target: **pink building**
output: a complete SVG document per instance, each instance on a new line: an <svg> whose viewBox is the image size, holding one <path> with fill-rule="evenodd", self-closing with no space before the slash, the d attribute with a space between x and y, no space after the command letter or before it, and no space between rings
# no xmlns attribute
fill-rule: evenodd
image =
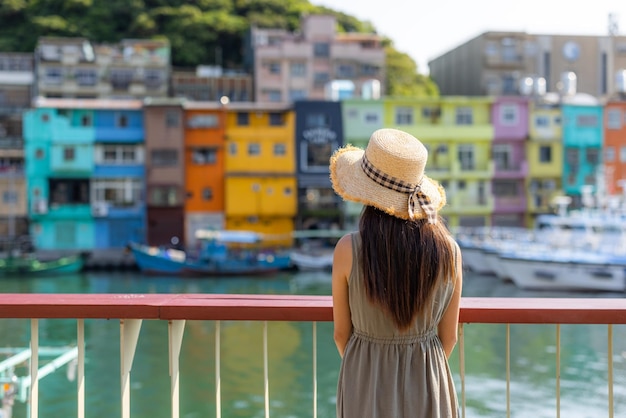
<svg viewBox="0 0 626 418"><path fill-rule="evenodd" d="M337 33L336 17L328 15L307 15L301 19L301 33L293 33L280 29L269 29L251 28L250 43L247 60L254 68L255 100L259 102L290 102L301 99L336 99L354 96L367 96L371 94L371 90L380 88L380 94L384 93L384 79L385 53L381 37L375 34L353 33Z"/></svg>

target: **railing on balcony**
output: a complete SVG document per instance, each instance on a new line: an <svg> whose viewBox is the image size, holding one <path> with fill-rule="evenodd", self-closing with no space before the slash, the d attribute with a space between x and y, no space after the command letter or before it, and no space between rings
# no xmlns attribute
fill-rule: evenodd
<svg viewBox="0 0 626 418"><path fill-rule="evenodd" d="M76 351L68 351L67 356L77 356L77 400L78 418L85 418L85 337L84 320L89 319L118 319L120 323L121 413L122 418L130 417L130 375L138 339L143 320L167 321L168 326L171 417L180 417L179 381L180 377L179 360L186 321L215 321L215 417L221 417L220 328L221 321L259 321L263 323L262 343L264 378L264 417L270 417L270 397L268 371L268 321L312 322L313 403L309 406L303 405L303 409L311 408L311 412L303 415L317 417L317 323L332 321L332 299L328 296L279 295L180 294L0 294L0 318L30 318L30 351L21 355L31 358L29 383L30 417L38 418L39 378L38 358L41 354L39 344L39 320L69 318L77 319ZM544 298L463 298L461 305L459 345L456 349L460 379L459 397L464 418L467 404L465 376L465 331L467 324L505 324L506 328L506 402L506 416L511 417L511 347L510 328L512 324L555 324L555 416L560 418L561 346L561 324L602 324L607 326L607 348L606 416L614 418L613 325L626 323L626 299Z"/></svg>

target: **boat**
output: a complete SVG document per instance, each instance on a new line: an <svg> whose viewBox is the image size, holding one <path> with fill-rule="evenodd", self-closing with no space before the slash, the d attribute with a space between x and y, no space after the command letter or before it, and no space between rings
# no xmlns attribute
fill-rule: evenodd
<svg viewBox="0 0 626 418"><path fill-rule="evenodd" d="M626 291L626 256L591 252L579 250L541 251L531 251L526 252L500 253L500 260L501 266L516 286L522 289L543 290L597 291L622 292Z"/></svg>
<svg viewBox="0 0 626 418"><path fill-rule="evenodd" d="M302 271L321 270L331 270L333 261L333 252L332 248L327 250L315 251L311 252L300 250L294 250L290 252L291 262L295 268Z"/></svg>
<svg viewBox="0 0 626 418"><path fill-rule="evenodd" d="M83 270L86 261L89 255L88 253L80 253L60 257L48 260L40 260L33 254L28 254L10 255L4 258L0 259L0 276L41 276L77 273Z"/></svg>
<svg viewBox="0 0 626 418"><path fill-rule="evenodd" d="M137 243L129 243L128 247L133 255L138 267L143 273L157 275L204 276L226 276L267 274L292 267L290 255L287 251L282 251L263 247L263 235L252 231L232 231L204 230L200 229L195 234L200 243L200 248L197 254L189 254L184 250L151 246Z"/></svg>

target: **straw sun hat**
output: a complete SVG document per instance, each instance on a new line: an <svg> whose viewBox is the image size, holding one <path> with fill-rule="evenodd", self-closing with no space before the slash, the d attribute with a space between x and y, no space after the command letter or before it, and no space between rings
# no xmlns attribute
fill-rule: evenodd
<svg viewBox="0 0 626 418"><path fill-rule="evenodd" d="M365 150L348 145L335 151L330 160L330 174L332 185L336 193L344 199L375 207L393 216L403 219L428 219L430 223L436 223L437 213L446 203L445 190L436 182L423 174L429 152L418 139L408 133L394 129L379 129L372 134Z"/></svg>

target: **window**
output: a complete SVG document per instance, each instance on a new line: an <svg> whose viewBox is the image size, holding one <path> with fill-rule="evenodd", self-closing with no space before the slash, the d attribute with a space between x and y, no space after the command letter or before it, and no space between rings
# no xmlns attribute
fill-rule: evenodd
<svg viewBox="0 0 626 418"><path fill-rule="evenodd" d="M302 155L305 171L327 171L328 167L328 162L332 154L333 148L333 142L313 142L303 141L301 144Z"/></svg>
<svg viewBox="0 0 626 418"><path fill-rule="evenodd" d="M305 124L307 128L322 127L328 127L330 124L330 116L325 113L308 113L305 118Z"/></svg>
<svg viewBox="0 0 626 418"><path fill-rule="evenodd" d="M315 43L313 47L314 56L323 58L324 57L329 57L330 55L330 45L327 43Z"/></svg>
<svg viewBox="0 0 626 418"><path fill-rule="evenodd" d="M596 115L578 115L576 118L576 126L579 127L596 127L598 124L598 119Z"/></svg>
<svg viewBox="0 0 626 418"><path fill-rule="evenodd" d="M273 149L275 150L273 151L275 156L282 156L286 155L286 148L285 144L281 143L275 143Z"/></svg>
<svg viewBox="0 0 626 418"><path fill-rule="evenodd" d="M219 123L217 115L209 114L205 115L195 115L187 119L187 126L192 129L207 128L217 127Z"/></svg>
<svg viewBox="0 0 626 418"><path fill-rule="evenodd" d="M145 86L151 89L155 89L161 87L164 83L166 76L162 70L154 69L144 69L144 82Z"/></svg>
<svg viewBox="0 0 626 418"><path fill-rule="evenodd" d="M177 127L180 125L180 113L175 110L171 109L166 111L166 127L170 128Z"/></svg>
<svg viewBox="0 0 626 418"><path fill-rule="evenodd" d="M270 126L283 126L284 124L284 114L280 113L273 112L269 114L269 122Z"/></svg>
<svg viewBox="0 0 626 418"><path fill-rule="evenodd" d="M229 146L229 154L233 156L237 155L237 144L235 143L230 143Z"/></svg>
<svg viewBox="0 0 626 418"><path fill-rule="evenodd" d="M547 116L543 115L539 116L536 116L535 121L535 123L536 127L541 128L550 126L549 125L549 119Z"/></svg>
<svg viewBox="0 0 626 418"><path fill-rule="evenodd" d="M299 100L306 99L306 91L301 89L293 89L289 91L289 97L290 101L295 101Z"/></svg>
<svg viewBox="0 0 626 418"><path fill-rule="evenodd" d="M116 117L116 127L123 128L128 127L128 116L124 114L117 114Z"/></svg>
<svg viewBox="0 0 626 418"><path fill-rule="evenodd" d="M396 110L396 124L399 125L409 125L413 124L413 109L410 107L397 107Z"/></svg>
<svg viewBox="0 0 626 418"><path fill-rule="evenodd" d="M73 147L65 147L63 150L63 160L66 161L74 161L75 159L75 148Z"/></svg>
<svg viewBox="0 0 626 418"><path fill-rule="evenodd" d="M355 69L353 65L344 64L340 64L336 66L336 76L340 78L348 78L350 79L355 77Z"/></svg>
<svg viewBox="0 0 626 418"><path fill-rule="evenodd" d="M4 204L15 205L18 203L18 196L16 191L15 191L8 190L3 192L3 196L2 200Z"/></svg>
<svg viewBox="0 0 626 418"><path fill-rule="evenodd" d="M248 126L249 124L249 114L244 112L238 112L237 115L237 125L240 126Z"/></svg>
<svg viewBox="0 0 626 418"><path fill-rule="evenodd" d="M81 126L85 127L89 127L92 126L92 119L91 115L82 115L80 119L80 122Z"/></svg>
<svg viewBox="0 0 626 418"><path fill-rule="evenodd" d="M474 151L472 145L466 144L468 145L460 145L458 149L458 159L461 166L461 170L475 170L474 157Z"/></svg>
<svg viewBox="0 0 626 418"><path fill-rule="evenodd" d="M497 170L511 170L511 156L512 152L511 148L509 144L494 144L493 147L493 158Z"/></svg>
<svg viewBox="0 0 626 418"><path fill-rule="evenodd" d="M79 69L75 71L74 76L78 85L83 86L92 86L96 85L97 81L97 74L95 70Z"/></svg>
<svg viewBox="0 0 626 418"><path fill-rule="evenodd" d="M379 71L379 67L369 64L362 64L360 67L360 72L362 76L374 76L378 75Z"/></svg>
<svg viewBox="0 0 626 418"><path fill-rule="evenodd" d="M549 163L552 161L551 156L551 147L549 146L541 146L539 149L539 161L542 163Z"/></svg>
<svg viewBox="0 0 626 418"><path fill-rule="evenodd" d="M306 75L306 67L304 63L298 62L292 62L290 66L290 75L293 77L302 77Z"/></svg>
<svg viewBox="0 0 626 418"><path fill-rule="evenodd" d="M205 200L209 201L213 199L213 192L211 187L204 187L202 191L202 196L203 200Z"/></svg>
<svg viewBox="0 0 626 418"><path fill-rule="evenodd" d="M116 207L126 207L133 206L142 200L143 185L141 179L135 178L112 178L108 179L94 179L92 182L93 202L106 202L109 206Z"/></svg>
<svg viewBox="0 0 626 418"><path fill-rule="evenodd" d="M139 164L143 163L143 153L140 146L125 144L108 144L96 149L96 159L98 163L122 165L123 164Z"/></svg>
<svg viewBox="0 0 626 418"><path fill-rule="evenodd" d="M573 167L577 167L579 163L579 150L570 148L565 151L565 157L567 164L568 164Z"/></svg>
<svg viewBox="0 0 626 418"><path fill-rule="evenodd" d="M267 67L270 74L279 75L281 72L281 67L279 62L274 61L267 63Z"/></svg>
<svg viewBox="0 0 626 418"><path fill-rule="evenodd" d="M127 90L132 82L133 78L134 71L131 69L114 68L110 70L110 81L113 89L118 90Z"/></svg>
<svg viewBox="0 0 626 418"><path fill-rule="evenodd" d="M87 179L49 179L50 201L50 205L61 204L89 204L90 199L89 180Z"/></svg>
<svg viewBox="0 0 626 418"><path fill-rule="evenodd" d="M217 150L214 148L197 148L192 150L192 160L194 164L198 165L215 164L217 160Z"/></svg>
<svg viewBox="0 0 626 418"><path fill-rule="evenodd" d="M44 83L46 84L53 85L57 85L62 84L63 78L63 70L60 68L51 67L53 68L48 68L45 70Z"/></svg>
<svg viewBox="0 0 626 418"><path fill-rule="evenodd" d="M589 148L587 149L586 150L586 159L589 164L596 165L599 163L599 158L600 150L596 148Z"/></svg>
<svg viewBox="0 0 626 418"><path fill-rule="evenodd" d="M380 115L376 113L372 112L369 112L364 115L364 122L368 124L378 124L380 120Z"/></svg>
<svg viewBox="0 0 626 418"><path fill-rule="evenodd" d="M607 146L604 151L605 151L604 157L607 162L614 162L615 160L615 148L612 146Z"/></svg>
<svg viewBox="0 0 626 418"><path fill-rule="evenodd" d="M43 159L44 157L44 153L43 149L39 148L35 150L35 158L38 159Z"/></svg>
<svg viewBox="0 0 626 418"><path fill-rule="evenodd" d="M518 110L517 106L513 105L502 105L500 108L500 124L508 126L516 125L518 122Z"/></svg>
<svg viewBox="0 0 626 418"><path fill-rule="evenodd" d="M149 204L155 206L176 206L180 204L180 200L178 196L177 187L175 186L155 186L150 188L149 197Z"/></svg>
<svg viewBox="0 0 626 418"><path fill-rule="evenodd" d="M261 154L260 145L257 143L252 143L248 145L248 155L253 156L257 156Z"/></svg>
<svg viewBox="0 0 626 418"><path fill-rule="evenodd" d="M473 123L473 115L472 108L470 107L457 107L456 110L456 124L459 125L472 125Z"/></svg>
<svg viewBox="0 0 626 418"><path fill-rule="evenodd" d="M620 109L608 109L607 112L607 127L610 129L621 129L622 127L622 113Z"/></svg>
<svg viewBox="0 0 626 418"><path fill-rule="evenodd" d="M319 87L325 85L330 79L330 75L326 72L316 72L314 75L314 83L315 87Z"/></svg>
<svg viewBox="0 0 626 418"><path fill-rule="evenodd" d="M176 166L178 163L178 151L174 149L154 149L151 153L151 164L156 167L161 167Z"/></svg>
<svg viewBox="0 0 626 418"><path fill-rule="evenodd" d="M514 181L508 180L497 180L499 181L494 181L493 186L493 195L501 197L517 197L519 194L518 187L518 183Z"/></svg>
<svg viewBox="0 0 626 418"><path fill-rule="evenodd" d="M282 94L280 90L271 89L273 90L267 90L268 100L271 102L281 102L282 100Z"/></svg>

